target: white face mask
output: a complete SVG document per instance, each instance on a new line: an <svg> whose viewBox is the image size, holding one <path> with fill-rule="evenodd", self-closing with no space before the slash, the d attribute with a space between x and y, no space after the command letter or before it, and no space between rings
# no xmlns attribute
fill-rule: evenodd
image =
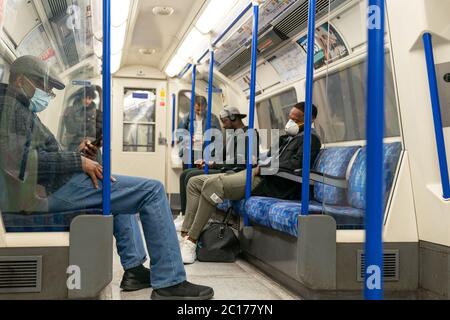
<svg viewBox="0 0 450 320"><path fill-rule="evenodd" d="M290 119L287 123L285 127L285 130L287 134L291 136L295 136L299 133L300 129L296 122Z"/></svg>

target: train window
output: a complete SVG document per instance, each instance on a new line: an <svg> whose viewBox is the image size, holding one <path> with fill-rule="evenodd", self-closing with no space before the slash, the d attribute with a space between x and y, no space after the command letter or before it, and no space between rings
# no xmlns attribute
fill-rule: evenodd
<svg viewBox="0 0 450 320"><path fill-rule="evenodd" d="M100 86L83 85L82 87L76 86L70 88L64 103L65 108L61 118L61 124L59 134L61 145L67 150L72 151L76 151L83 140L87 139L93 141L101 137L102 133L102 109L101 101L102 91Z"/></svg>
<svg viewBox="0 0 450 320"><path fill-rule="evenodd" d="M123 139L123 152L155 152L155 138L156 116L155 112L156 100L156 89L149 89L145 90L125 88L124 93L124 113L123 122L124 126Z"/></svg>
<svg viewBox="0 0 450 320"><path fill-rule="evenodd" d="M7 83L9 79L9 74L10 64L1 57L0 58L0 83Z"/></svg>
<svg viewBox="0 0 450 320"><path fill-rule="evenodd" d="M448 61L447 63L437 64L436 68L439 90L441 108L443 127L450 127L450 64Z"/></svg>
<svg viewBox="0 0 450 320"><path fill-rule="evenodd" d="M262 129L277 129L284 130L286 122L288 121L288 118L291 107L297 102L297 96L296 92L294 88L279 94L270 98L257 103L256 105L259 123L259 127Z"/></svg>
<svg viewBox="0 0 450 320"><path fill-rule="evenodd" d="M319 114L316 125L322 138L325 143L334 143L339 142L365 140L366 134L366 70L367 68L366 61L329 75L328 78L323 78L315 81L314 86L314 95L313 100L319 109ZM392 74L392 69L387 55L386 82L386 120L385 137L396 137L400 136L399 118L398 114Z"/></svg>

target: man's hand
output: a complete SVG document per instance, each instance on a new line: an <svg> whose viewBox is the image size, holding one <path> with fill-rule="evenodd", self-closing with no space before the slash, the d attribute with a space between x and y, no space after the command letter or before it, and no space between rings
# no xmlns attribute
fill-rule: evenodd
<svg viewBox="0 0 450 320"><path fill-rule="evenodd" d="M103 169L101 165L99 163L92 160L83 156L81 157L82 161L82 168L85 173L90 177L93 183L95 188L97 189L99 188L98 183L98 179L103 180Z"/></svg>
<svg viewBox="0 0 450 320"><path fill-rule="evenodd" d="M79 148L79 152L85 157L91 160L95 160L94 161L97 159L98 149L97 147L92 144L91 143L89 140L85 140L80 144Z"/></svg>
<svg viewBox="0 0 450 320"><path fill-rule="evenodd" d="M253 170L253 177L259 176L261 172L261 168L259 166L254 169Z"/></svg>
<svg viewBox="0 0 450 320"><path fill-rule="evenodd" d="M212 169L216 167L216 163L213 161L209 161L208 163L208 167Z"/></svg>
<svg viewBox="0 0 450 320"><path fill-rule="evenodd" d="M194 163L194 164L198 169L202 169L204 167L205 163L206 162L202 159L198 159L200 160L196 160Z"/></svg>

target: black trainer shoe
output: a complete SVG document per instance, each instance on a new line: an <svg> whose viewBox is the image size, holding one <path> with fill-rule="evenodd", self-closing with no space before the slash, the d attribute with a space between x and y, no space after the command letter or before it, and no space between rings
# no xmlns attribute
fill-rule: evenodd
<svg viewBox="0 0 450 320"><path fill-rule="evenodd" d="M196 285L185 281L177 285L170 287L153 290L151 297L152 300L209 300L214 296L214 292L212 288L206 286Z"/></svg>
<svg viewBox="0 0 450 320"><path fill-rule="evenodd" d="M150 280L150 269L146 268L142 265L125 271L120 286L124 291L135 291L151 287Z"/></svg>

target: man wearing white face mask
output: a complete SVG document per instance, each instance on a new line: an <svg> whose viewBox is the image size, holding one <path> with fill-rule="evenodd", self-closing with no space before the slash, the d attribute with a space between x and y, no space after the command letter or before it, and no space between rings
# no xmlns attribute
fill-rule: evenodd
<svg viewBox="0 0 450 320"><path fill-rule="evenodd" d="M182 235L186 235L182 243L182 252L183 262L187 264L194 263L196 259L196 243L216 206L223 203L224 199L239 200L245 197L246 179L246 170L238 173L212 175L205 179L204 175L190 178L187 188L188 192L186 212L186 216L191 218L192 223L188 226L184 225L182 231ZM289 200L296 200L301 198L301 189L297 183L274 175L261 175L260 166L269 166L271 162L278 163L279 169L291 172L302 168L304 133L304 120L305 102L294 105L289 114L289 120L285 127L286 135L280 137L278 152L275 155L275 150L271 150L268 161L253 169L252 190L252 195ZM311 140L311 165L313 164L321 148L321 142L319 137L313 129ZM318 112L317 108L313 105L312 122L316 119Z"/></svg>

